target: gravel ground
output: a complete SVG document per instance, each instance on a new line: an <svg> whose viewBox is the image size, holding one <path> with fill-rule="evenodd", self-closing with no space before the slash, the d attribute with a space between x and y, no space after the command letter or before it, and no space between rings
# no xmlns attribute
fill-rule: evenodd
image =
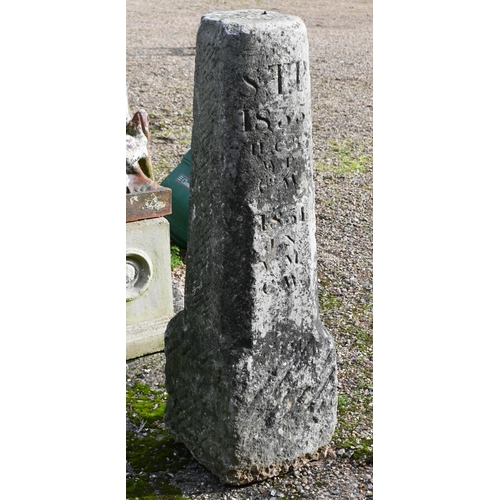
<svg viewBox="0 0 500 500"><path fill-rule="evenodd" d="M190 145L196 31L201 17L207 11L258 8L297 15L305 21L309 36L315 174L320 311L323 321L337 342L339 371L339 421L328 457L269 481L237 488L226 486L191 457L181 470L169 474L169 483L180 489L185 497L196 499L261 499L265 498L324 499L373 498L372 469L372 153L372 2L360 0L318 2L307 0L248 2L233 0L213 2L185 0L176 4L165 0L127 0L127 77L129 104L132 113L142 107L151 115L151 155L157 181L161 181L181 160ZM130 389L139 381L159 390L164 388L164 355L161 353L127 362L127 385ZM127 462L127 479L147 476L146 472L133 467ZM174 283L182 295L183 266L174 272ZM138 430L127 416L127 429L140 436L144 429ZM160 496L163 492L155 486L151 492ZM181 298L175 307L182 307Z"/></svg>

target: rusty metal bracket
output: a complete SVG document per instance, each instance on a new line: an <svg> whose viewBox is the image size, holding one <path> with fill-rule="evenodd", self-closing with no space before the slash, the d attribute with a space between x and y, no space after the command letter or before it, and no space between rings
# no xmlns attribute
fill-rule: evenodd
<svg viewBox="0 0 500 500"><path fill-rule="evenodd" d="M130 222L145 219L155 218L171 214L172 212L172 193L170 188L159 187L161 189L138 193L132 193L126 194L126 222Z"/></svg>

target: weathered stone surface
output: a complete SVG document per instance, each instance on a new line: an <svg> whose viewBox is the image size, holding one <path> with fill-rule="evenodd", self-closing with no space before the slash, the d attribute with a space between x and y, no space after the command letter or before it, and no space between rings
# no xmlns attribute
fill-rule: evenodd
<svg viewBox="0 0 500 500"><path fill-rule="evenodd" d="M163 217L126 223L126 355L128 359L159 351L164 348L164 334L167 323L174 314L171 277L170 254L170 227L168 221Z"/></svg>
<svg viewBox="0 0 500 500"><path fill-rule="evenodd" d="M187 261L185 308L169 322L165 335L167 403L165 414L166 429L175 439L184 443L198 460L227 483L242 484L270 477L321 455L332 438L336 422L336 356L333 338L321 323L318 313L310 97L307 36L303 22L298 17L256 10L211 13L203 17L198 32L196 57L190 203L190 220Z"/></svg>

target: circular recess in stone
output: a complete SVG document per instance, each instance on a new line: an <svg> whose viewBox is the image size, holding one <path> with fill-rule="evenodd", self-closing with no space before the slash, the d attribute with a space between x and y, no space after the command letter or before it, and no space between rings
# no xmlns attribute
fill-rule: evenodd
<svg viewBox="0 0 500 500"><path fill-rule="evenodd" d="M139 250L132 250L128 249L126 256L126 300L127 302L135 299L142 295L148 288L151 282L153 273L153 267L151 261L147 255Z"/></svg>

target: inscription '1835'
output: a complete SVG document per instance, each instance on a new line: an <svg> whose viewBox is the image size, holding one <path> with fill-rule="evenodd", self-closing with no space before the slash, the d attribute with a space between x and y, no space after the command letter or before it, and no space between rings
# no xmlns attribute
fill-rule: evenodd
<svg viewBox="0 0 500 500"><path fill-rule="evenodd" d="M301 124L305 118L304 112L299 109L280 108L276 110L262 109L246 109L238 111L239 119L239 129L244 132L255 131L261 131L270 130L271 132L284 129L293 124Z"/></svg>

